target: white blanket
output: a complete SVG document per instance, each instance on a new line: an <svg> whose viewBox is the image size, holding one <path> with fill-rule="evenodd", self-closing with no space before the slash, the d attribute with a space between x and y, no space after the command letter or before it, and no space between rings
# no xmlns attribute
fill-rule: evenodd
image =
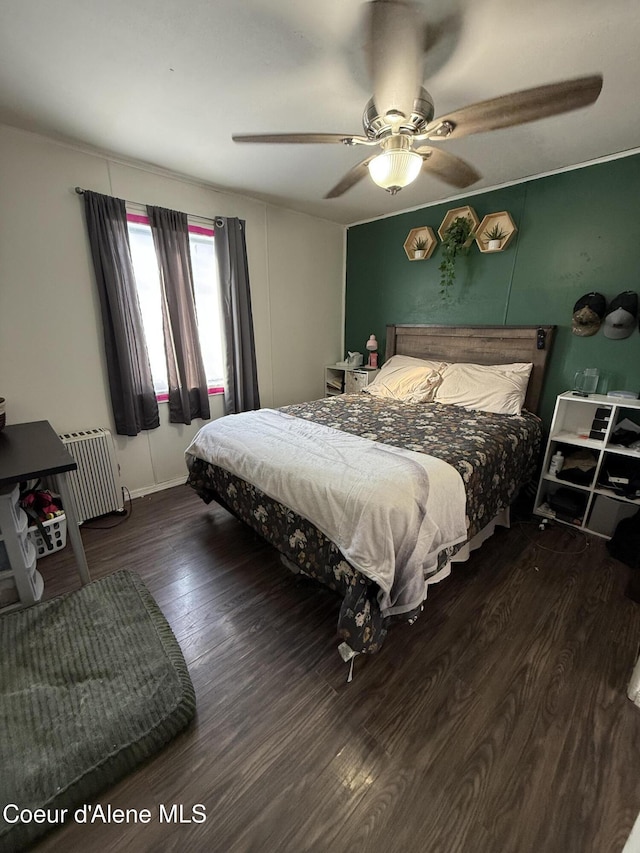
<svg viewBox="0 0 640 853"><path fill-rule="evenodd" d="M420 605L426 594L425 577L437 567L437 555L442 549L466 540L466 500L462 478L452 466L431 456L379 443L273 410L263 409L217 419L201 429L186 452L209 462L249 482L312 523L330 539L353 566L380 585L380 605L383 616L406 612Z"/></svg>

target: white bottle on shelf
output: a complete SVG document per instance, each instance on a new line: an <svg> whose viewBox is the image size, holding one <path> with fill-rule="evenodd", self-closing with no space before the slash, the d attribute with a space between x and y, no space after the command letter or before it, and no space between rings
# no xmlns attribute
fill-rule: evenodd
<svg viewBox="0 0 640 853"><path fill-rule="evenodd" d="M560 472L563 466L564 462L564 457L561 451L559 450L552 456L549 471L549 475L556 476Z"/></svg>

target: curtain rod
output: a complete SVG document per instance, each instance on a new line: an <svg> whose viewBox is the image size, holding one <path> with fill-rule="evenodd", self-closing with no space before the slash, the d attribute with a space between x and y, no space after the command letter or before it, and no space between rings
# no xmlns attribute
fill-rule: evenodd
<svg viewBox="0 0 640 853"><path fill-rule="evenodd" d="M125 200L125 203L128 204L135 205L141 207L146 208L146 204L140 202L136 202L129 200ZM86 192L91 192L81 187L77 186L76 185L75 190L76 194L82 195Z"/></svg>
<svg viewBox="0 0 640 853"><path fill-rule="evenodd" d="M186 215L191 219L198 219L204 222L210 223L212 222L219 227L222 227L224 223L222 218L217 216L206 217L190 214ZM125 200L125 204L134 205L146 209L147 205L144 203ZM82 195L88 191L81 187L76 186L75 191L78 195Z"/></svg>

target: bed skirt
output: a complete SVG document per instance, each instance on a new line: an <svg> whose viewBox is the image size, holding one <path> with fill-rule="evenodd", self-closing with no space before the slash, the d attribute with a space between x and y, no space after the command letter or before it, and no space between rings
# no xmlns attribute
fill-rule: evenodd
<svg viewBox="0 0 640 853"><path fill-rule="evenodd" d="M413 623L421 613L423 605L399 616L383 617L378 602L379 588L377 584L352 567L345 559L336 545L325 537L313 524L267 496L258 488L220 468L195 457L188 457L189 476L187 482L207 505L214 500L256 532L279 552L285 565L313 578L337 593L342 599L338 619L337 636L356 653L376 653L383 643L390 625L396 622ZM447 577L450 572L450 561L459 550L465 549L481 536L482 532L469 542L446 549L439 554L437 568L425 581L425 585Z"/></svg>

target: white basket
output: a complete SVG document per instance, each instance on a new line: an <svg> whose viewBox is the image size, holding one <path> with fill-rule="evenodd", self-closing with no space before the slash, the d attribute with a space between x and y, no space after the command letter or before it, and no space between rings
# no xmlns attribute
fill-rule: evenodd
<svg viewBox="0 0 640 853"><path fill-rule="evenodd" d="M49 535L53 547L49 549L38 527L29 528L28 536L34 545L36 549L38 559L45 556L52 554L65 547L66 543L66 531L67 529L66 516L63 514L50 519L43 521L42 525Z"/></svg>

